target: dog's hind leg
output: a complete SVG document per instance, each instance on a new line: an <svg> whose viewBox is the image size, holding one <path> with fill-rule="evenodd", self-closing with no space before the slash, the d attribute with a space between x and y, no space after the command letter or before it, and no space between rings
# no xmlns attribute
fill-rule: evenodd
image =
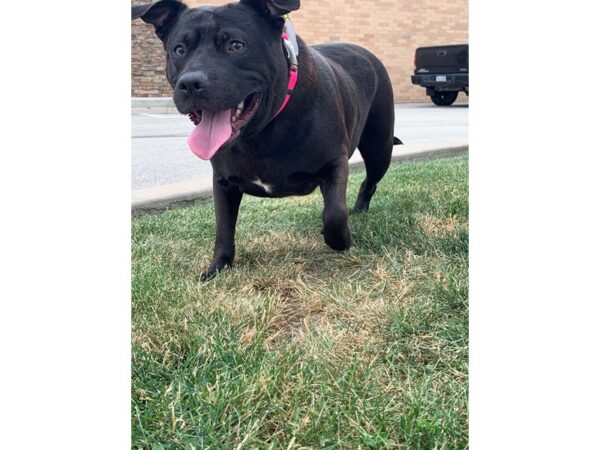
<svg viewBox="0 0 600 450"><path fill-rule="evenodd" d="M377 184L384 176L390 164L393 146L396 142L394 136L394 106L391 85L384 83L379 89L374 102L372 106L359 142L358 148L364 162L366 173L366 178L361 185L353 211L358 212L367 211L372 197L376 190Z"/></svg>

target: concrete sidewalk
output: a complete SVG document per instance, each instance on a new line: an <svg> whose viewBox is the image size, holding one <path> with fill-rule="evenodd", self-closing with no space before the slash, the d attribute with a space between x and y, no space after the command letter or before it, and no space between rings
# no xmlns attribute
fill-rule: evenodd
<svg viewBox="0 0 600 450"><path fill-rule="evenodd" d="M191 180L143 189L132 192L132 215L136 216L151 213L159 212L176 206L180 206L206 200L212 196L212 176ZM404 162L446 157L452 156L468 152L468 142L449 142L442 144L438 143L432 144L419 144L395 146L391 157L394 162ZM350 160L350 167L354 169L365 167L357 150Z"/></svg>

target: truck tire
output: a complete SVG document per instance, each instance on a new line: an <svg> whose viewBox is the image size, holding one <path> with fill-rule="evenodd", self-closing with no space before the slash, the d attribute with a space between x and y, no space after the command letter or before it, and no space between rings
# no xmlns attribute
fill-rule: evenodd
<svg viewBox="0 0 600 450"><path fill-rule="evenodd" d="M458 93L457 91L436 91L431 97L432 102L438 106L450 106L457 99Z"/></svg>

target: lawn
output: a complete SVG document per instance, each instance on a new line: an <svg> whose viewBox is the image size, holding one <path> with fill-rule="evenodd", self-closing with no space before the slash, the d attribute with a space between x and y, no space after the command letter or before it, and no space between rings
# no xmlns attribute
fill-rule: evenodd
<svg viewBox="0 0 600 450"><path fill-rule="evenodd" d="M275 199L243 198L238 222L236 266L204 284L196 284L200 271L210 262L215 231L213 204L203 204L133 219L132 232L132 447L148 449L259 449L344 448L462 449L468 447L468 157L462 156L448 159L393 165L379 186L368 213L349 217L355 246L342 254L327 248L320 233L322 201L319 191L305 197ZM353 205L364 171L351 173L347 202Z"/></svg>

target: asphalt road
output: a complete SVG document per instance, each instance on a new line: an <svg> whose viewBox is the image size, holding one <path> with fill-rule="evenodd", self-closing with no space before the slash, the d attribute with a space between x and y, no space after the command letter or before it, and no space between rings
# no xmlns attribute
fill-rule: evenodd
<svg viewBox="0 0 600 450"><path fill-rule="evenodd" d="M213 174L210 163L197 158L187 147L186 139L193 128L191 121L185 116L173 114L138 113L132 115L132 189L136 190L203 177ZM438 107L430 103L396 105L395 135L407 144L466 142L468 138L468 103L458 103L450 107Z"/></svg>

